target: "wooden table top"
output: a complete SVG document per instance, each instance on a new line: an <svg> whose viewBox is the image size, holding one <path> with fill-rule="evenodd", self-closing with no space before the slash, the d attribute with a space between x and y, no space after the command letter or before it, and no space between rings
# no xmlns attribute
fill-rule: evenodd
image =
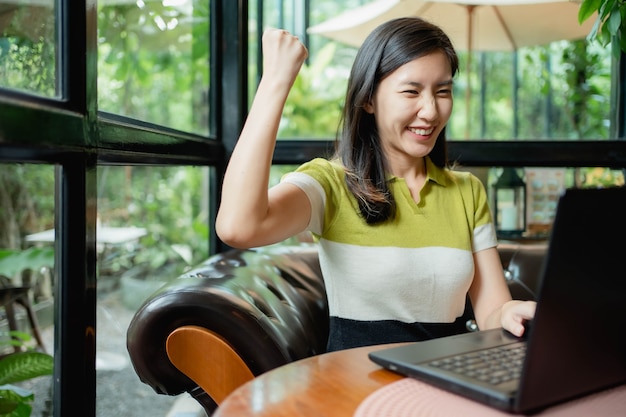
<svg viewBox="0 0 626 417"><path fill-rule="evenodd" d="M371 346L328 353L297 361L275 369L259 376L238 388L226 398L214 413L212 417L260 417L264 416L281 417L354 417L407 416L448 417L452 415L462 415L466 417L501 417L514 415L505 413L476 402L436 388L428 384L383 369L368 358L369 352L403 344L394 344ZM564 403L539 412L536 417L586 417L590 416L623 417L626 400L626 384L621 386Z"/></svg>
<svg viewBox="0 0 626 417"><path fill-rule="evenodd" d="M317 417L329 415L338 416L352 416L360 403L371 393L388 384L403 378L401 375L382 369L368 358L367 354L372 351L401 344L371 346L328 353L301 360L272 370L258 377L235 390L220 406L213 417L244 417L248 416L299 417Z"/></svg>

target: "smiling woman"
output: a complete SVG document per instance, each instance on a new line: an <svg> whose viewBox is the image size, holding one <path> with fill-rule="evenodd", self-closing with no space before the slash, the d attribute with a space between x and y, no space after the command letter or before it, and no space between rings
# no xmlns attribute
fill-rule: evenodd
<svg viewBox="0 0 626 417"><path fill-rule="evenodd" d="M358 51L349 78L336 152L332 157L311 159L268 190L269 171L285 102L309 52L298 38L283 30L270 28L263 33L264 73L243 128L226 169L216 224L217 235L232 247L247 248L274 244L306 230L319 244L320 263L328 294L330 322L329 351L373 344L424 340L467 331L463 311L470 296L479 328L503 327L519 336L524 330L521 321L532 318L534 303L512 300L506 287L496 247L497 240L484 185L473 174L453 170L447 160L445 128L452 110L451 82L458 69L458 58L448 36L437 26L415 16L389 20L372 31Z"/></svg>

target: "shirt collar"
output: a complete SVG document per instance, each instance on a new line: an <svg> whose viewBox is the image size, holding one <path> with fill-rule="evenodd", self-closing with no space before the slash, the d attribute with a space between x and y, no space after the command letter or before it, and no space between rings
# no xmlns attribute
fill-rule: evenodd
<svg viewBox="0 0 626 417"><path fill-rule="evenodd" d="M447 177L444 169L437 166L432 162L429 156L425 156L426 172L426 181L432 181L440 185L445 186L447 183ZM397 180L398 177L394 175L388 175L389 180L393 181Z"/></svg>
<svg viewBox="0 0 626 417"><path fill-rule="evenodd" d="M445 186L447 182L447 177L444 169L435 165L431 160L429 156L426 156L425 158L427 174L427 181L433 181L440 185Z"/></svg>

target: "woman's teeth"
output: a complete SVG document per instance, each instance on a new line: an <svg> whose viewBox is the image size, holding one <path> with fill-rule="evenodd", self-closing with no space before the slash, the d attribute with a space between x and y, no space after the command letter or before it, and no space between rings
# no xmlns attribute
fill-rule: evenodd
<svg viewBox="0 0 626 417"><path fill-rule="evenodd" d="M410 131L415 134L425 136L430 135L433 131L434 130L433 128L427 129L421 129L409 128Z"/></svg>

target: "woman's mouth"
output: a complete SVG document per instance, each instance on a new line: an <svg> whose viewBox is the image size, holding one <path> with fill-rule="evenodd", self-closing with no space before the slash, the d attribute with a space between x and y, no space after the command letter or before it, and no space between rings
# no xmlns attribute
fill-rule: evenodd
<svg viewBox="0 0 626 417"><path fill-rule="evenodd" d="M408 130L417 135L426 136L430 135L435 130L432 127L427 129L419 128L415 128L409 127Z"/></svg>

